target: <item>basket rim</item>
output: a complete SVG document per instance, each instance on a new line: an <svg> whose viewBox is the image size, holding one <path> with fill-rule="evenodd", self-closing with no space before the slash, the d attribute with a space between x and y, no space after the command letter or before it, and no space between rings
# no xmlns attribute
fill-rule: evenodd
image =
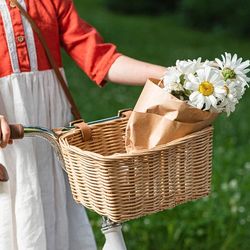
<svg viewBox="0 0 250 250"><path fill-rule="evenodd" d="M127 152L121 153L117 153L110 155L105 156L98 153L93 152L85 150L83 150L75 146L69 145L70 144L67 145L63 142L65 142L66 138L72 134L72 130L71 133L67 132L63 134L59 137L59 142L60 146L68 151L84 157L93 158L100 160L117 160L139 156L146 155L153 153L159 152L163 150L169 149L177 145L183 144L188 140L193 139L191 138L197 137L209 132L209 131L212 132L214 128L212 127L214 126L210 125L209 126L201 130L172 141L167 143L168 144L159 145L151 149L145 149L137 150L136 152L128 153ZM76 134L76 132L81 132L80 129L74 129Z"/></svg>

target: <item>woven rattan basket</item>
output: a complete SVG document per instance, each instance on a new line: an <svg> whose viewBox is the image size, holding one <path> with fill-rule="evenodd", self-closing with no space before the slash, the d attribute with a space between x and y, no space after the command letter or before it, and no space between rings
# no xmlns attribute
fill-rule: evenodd
<svg viewBox="0 0 250 250"><path fill-rule="evenodd" d="M166 145L157 147L152 150L146 150L139 153L131 154L127 154L125 150L124 135L128 117L121 117L121 118L111 121L90 125L92 132L92 140L83 142L81 131L79 129L75 129L60 136L59 141L64 159L74 199L79 203L101 215L106 216L114 222L122 222L167 209L182 203L200 198L208 195L210 191L212 152L212 126L203 130L174 141Z"/></svg>

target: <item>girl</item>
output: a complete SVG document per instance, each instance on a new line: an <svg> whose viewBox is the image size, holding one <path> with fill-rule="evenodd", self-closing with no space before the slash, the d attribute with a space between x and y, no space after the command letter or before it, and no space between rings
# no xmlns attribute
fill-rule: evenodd
<svg viewBox="0 0 250 250"><path fill-rule="evenodd" d="M57 79L48 61L43 48L36 35L27 21L21 14L15 3L10 0L0 0L0 35L1 39L0 56L0 148L0 163L4 164L8 170L9 176L9 182L0 182L0 250L7 250L91 250L96 249L94 238L84 208L74 202L69 189L68 183L51 150L46 143L36 140L21 140L7 147L8 143L12 143L9 138L10 132L8 123L16 123L53 128L63 126L72 119L69 105ZM84 21L80 19L71 0L17 0L27 11L39 27L58 66L62 68L60 46L62 46L90 78L101 87L108 81L122 84L143 85L148 77L160 78L167 68L135 60L117 52L114 44L104 43L95 29Z"/></svg>

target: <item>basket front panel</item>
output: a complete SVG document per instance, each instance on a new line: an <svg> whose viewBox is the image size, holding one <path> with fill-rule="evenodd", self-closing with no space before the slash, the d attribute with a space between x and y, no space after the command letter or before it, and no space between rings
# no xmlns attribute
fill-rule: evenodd
<svg viewBox="0 0 250 250"><path fill-rule="evenodd" d="M159 150L152 150L139 154L124 154L124 157L95 157L91 155L75 153L68 149L68 144L72 144L72 140L69 136L66 143L62 144L63 153L67 167L72 192L76 201L81 203L86 207L95 211L101 215L105 215L115 222L121 222L158 212L185 202L197 199L206 196L210 192L212 153L212 128L194 134L186 138L173 145L164 147ZM109 136L101 135L93 130L93 141L89 142L80 142L81 138L74 141L75 145L85 150L93 150L104 155L112 155L115 151L116 146L118 151L124 150L113 142L109 142L108 137L113 136L109 130ZM121 138L124 143L124 123L119 130L123 132L114 138ZM98 144L97 149L93 144ZM100 150L99 146L105 148Z"/></svg>

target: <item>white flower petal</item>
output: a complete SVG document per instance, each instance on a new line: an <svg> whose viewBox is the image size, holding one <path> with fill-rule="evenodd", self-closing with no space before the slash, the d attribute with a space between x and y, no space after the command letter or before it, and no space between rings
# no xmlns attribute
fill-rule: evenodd
<svg viewBox="0 0 250 250"><path fill-rule="evenodd" d="M188 74L188 81L189 79L191 83L192 82L198 84L199 84L199 80L192 74Z"/></svg>
<svg viewBox="0 0 250 250"><path fill-rule="evenodd" d="M204 105L205 99L205 97L201 94L200 93L197 97L197 108L202 109Z"/></svg>
<svg viewBox="0 0 250 250"><path fill-rule="evenodd" d="M217 58L215 60L218 65L221 69L223 69L223 65L222 61Z"/></svg>
<svg viewBox="0 0 250 250"><path fill-rule="evenodd" d="M200 93L197 91L193 92L189 97L189 99L191 102L195 101Z"/></svg>
<svg viewBox="0 0 250 250"><path fill-rule="evenodd" d="M210 77L210 75L211 69L208 67L206 67L205 70L205 79L203 80L209 81Z"/></svg>
<svg viewBox="0 0 250 250"><path fill-rule="evenodd" d="M216 71L214 71L210 78L210 82L213 83L217 80L219 76L218 75L218 74L214 72Z"/></svg>
<svg viewBox="0 0 250 250"><path fill-rule="evenodd" d="M215 87L214 90L216 93L221 94L226 94L226 89L223 87L225 86L221 87Z"/></svg>
<svg viewBox="0 0 250 250"><path fill-rule="evenodd" d="M207 95L204 99L205 101L204 105L205 104L204 110L209 110L211 106L211 104L210 100L208 96Z"/></svg>
<svg viewBox="0 0 250 250"><path fill-rule="evenodd" d="M232 63L235 64L237 60L237 55L235 53L232 58Z"/></svg>
<svg viewBox="0 0 250 250"><path fill-rule="evenodd" d="M250 69L244 69L243 72L244 74L248 74L246 73L250 72Z"/></svg>
<svg viewBox="0 0 250 250"><path fill-rule="evenodd" d="M241 64L241 63L243 59L241 58L239 58L236 63L237 65Z"/></svg>
<svg viewBox="0 0 250 250"><path fill-rule="evenodd" d="M250 61L248 60L240 64L237 68L237 70L242 70L246 68L250 65Z"/></svg>
<svg viewBox="0 0 250 250"><path fill-rule="evenodd" d="M210 103L211 101L212 106L216 108L217 106L217 102L216 98L212 95L210 95L209 97Z"/></svg>
<svg viewBox="0 0 250 250"><path fill-rule="evenodd" d="M225 65L226 61L226 57L225 59L224 55L222 55L223 62Z"/></svg>

